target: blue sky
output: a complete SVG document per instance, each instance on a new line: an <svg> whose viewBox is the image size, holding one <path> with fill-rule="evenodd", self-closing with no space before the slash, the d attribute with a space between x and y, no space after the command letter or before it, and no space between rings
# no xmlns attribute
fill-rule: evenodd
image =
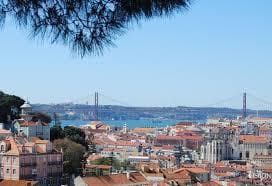
<svg viewBox="0 0 272 186"><path fill-rule="evenodd" d="M272 102L271 86L272 52L272 1L268 0L261 1L235 0L225 1L211 0L194 0L190 10L182 14L169 18L155 19L136 25L123 36L116 41L116 47L107 49L103 56L80 58L72 54L69 49L61 45L51 45L46 41L28 39L27 31L18 29L12 24L8 24L0 33L0 89L29 99L33 103L55 103L76 100L97 91L121 101L137 106L172 106L181 105L204 106L246 91ZM240 97L233 105L240 106ZM111 103L106 100L101 100L102 103Z"/></svg>

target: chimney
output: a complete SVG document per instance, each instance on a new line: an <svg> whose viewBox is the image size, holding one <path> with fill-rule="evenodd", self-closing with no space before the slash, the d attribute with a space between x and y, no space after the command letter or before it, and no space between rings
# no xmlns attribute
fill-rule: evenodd
<svg viewBox="0 0 272 186"><path fill-rule="evenodd" d="M128 181L130 178L130 172L128 171L126 173Z"/></svg>

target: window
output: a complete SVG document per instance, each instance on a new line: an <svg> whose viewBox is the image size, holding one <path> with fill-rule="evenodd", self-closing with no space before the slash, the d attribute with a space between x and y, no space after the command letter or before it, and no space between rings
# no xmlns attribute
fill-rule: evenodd
<svg viewBox="0 0 272 186"><path fill-rule="evenodd" d="M13 157L13 163L16 161L16 157Z"/></svg>
<svg viewBox="0 0 272 186"><path fill-rule="evenodd" d="M246 158L249 158L249 151L246 151Z"/></svg>
<svg viewBox="0 0 272 186"><path fill-rule="evenodd" d="M9 162L9 157L6 157L6 161Z"/></svg>
<svg viewBox="0 0 272 186"><path fill-rule="evenodd" d="M1 145L1 151L4 151L4 145Z"/></svg>
<svg viewBox="0 0 272 186"><path fill-rule="evenodd" d="M6 169L6 173L9 173L9 169Z"/></svg>
<svg viewBox="0 0 272 186"><path fill-rule="evenodd" d="M16 174L16 169L13 169L13 174Z"/></svg>

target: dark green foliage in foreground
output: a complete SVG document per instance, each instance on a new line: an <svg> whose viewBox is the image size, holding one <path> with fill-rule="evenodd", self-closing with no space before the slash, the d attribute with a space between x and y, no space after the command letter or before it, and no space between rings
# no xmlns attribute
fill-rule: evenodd
<svg viewBox="0 0 272 186"><path fill-rule="evenodd" d="M0 123L6 123L8 119L8 117L9 115L11 120L19 118L20 110L20 106L23 105L24 101L24 100L17 96L11 95L6 94L0 91Z"/></svg>
<svg viewBox="0 0 272 186"><path fill-rule="evenodd" d="M76 143L80 144L86 148L87 150L88 148L88 143L85 139L85 135L84 131L83 131L79 128L71 126L67 126L63 129L59 126L52 126L50 130L50 137L51 141L55 140L56 139L61 139L66 138L70 140L75 142Z"/></svg>
<svg viewBox="0 0 272 186"><path fill-rule="evenodd" d="M65 175L66 174L74 174L79 175L81 172L82 168L82 164L84 160L85 148L81 145L74 142L66 138L64 139L58 139L53 142L53 144L54 148L60 151L61 149L63 152L63 159L64 163L63 167Z"/></svg>
<svg viewBox="0 0 272 186"><path fill-rule="evenodd" d="M64 138L63 129L62 130L61 126L54 126L50 128L50 140L53 141L56 139L62 139Z"/></svg>
<svg viewBox="0 0 272 186"><path fill-rule="evenodd" d="M71 126L65 126L63 132L65 137L69 139L86 147L87 143L85 139L85 135L84 131L79 128Z"/></svg>
<svg viewBox="0 0 272 186"><path fill-rule="evenodd" d="M32 114L32 121L36 122L40 120L42 122L47 123L51 123L52 120L50 116L44 113L38 112L34 112L30 114Z"/></svg>
<svg viewBox="0 0 272 186"><path fill-rule="evenodd" d="M168 16L188 8L190 0L0 0L0 25L4 25L6 17L12 17L19 26L30 29L31 36L35 37L39 36L54 43L60 42L68 46L73 50L83 56L87 54L98 54L102 53L104 48L113 45L113 40L122 35L134 22L138 23L140 20L158 17Z"/></svg>

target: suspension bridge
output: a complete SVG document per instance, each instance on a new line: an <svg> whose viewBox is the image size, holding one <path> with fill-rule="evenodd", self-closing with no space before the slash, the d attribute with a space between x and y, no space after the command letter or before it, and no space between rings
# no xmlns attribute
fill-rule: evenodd
<svg viewBox="0 0 272 186"><path fill-rule="evenodd" d="M192 107L205 107L224 108L242 109L245 103L246 105L246 109L255 110L267 110L272 111L272 101L267 100L250 93L246 92L246 93L237 94L227 98L222 99L210 104L201 105L193 106ZM125 101L120 100L112 97L103 93L97 92L92 93L94 94L89 94L83 97L70 100L66 103L78 104L83 105L97 105L99 101L99 105L112 105L130 107L138 107ZM182 105L182 104L179 106L188 106L190 107L192 106L187 105Z"/></svg>
<svg viewBox="0 0 272 186"><path fill-rule="evenodd" d="M240 110L240 113L243 118L247 117L249 110L252 116L252 112L255 112L254 116L258 116L260 111L260 113L265 113L269 111L272 111L272 101L267 100L259 97L247 92L248 93L243 93L231 96L231 97L217 101L217 102L211 104L203 105L196 106L196 108L225 108L236 109ZM99 112L104 112L109 108L106 106L111 106L136 107L126 102L112 97L104 94L104 93L95 92L84 97L75 99L68 102L70 103L78 105L87 105L92 106L94 111L95 119L99 120L98 119ZM84 109L81 106L80 110ZM87 106L86 109L88 109ZM75 108L72 109L75 110Z"/></svg>

